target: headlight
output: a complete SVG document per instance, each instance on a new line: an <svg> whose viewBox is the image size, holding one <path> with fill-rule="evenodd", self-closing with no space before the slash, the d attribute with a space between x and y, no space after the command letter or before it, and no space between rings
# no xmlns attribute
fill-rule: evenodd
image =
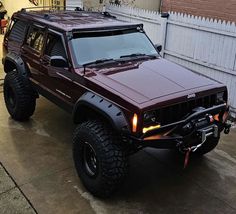
<svg viewBox="0 0 236 214"><path fill-rule="evenodd" d="M221 103L224 102L224 92L219 92L221 93L217 93L217 103Z"/></svg>
<svg viewBox="0 0 236 214"><path fill-rule="evenodd" d="M144 116L143 120L144 118L144 123L145 125L154 124L157 122L157 118L156 113L155 111L148 111L150 112L146 112L145 111Z"/></svg>
<svg viewBox="0 0 236 214"><path fill-rule="evenodd" d="M143 134L152 130L158 129L162 126L161 125L158 121L158 117L157 116L156 111L148 111L150 112L145 112L144 115L144 119L143 117L144 123L143 130Z"/></svg>

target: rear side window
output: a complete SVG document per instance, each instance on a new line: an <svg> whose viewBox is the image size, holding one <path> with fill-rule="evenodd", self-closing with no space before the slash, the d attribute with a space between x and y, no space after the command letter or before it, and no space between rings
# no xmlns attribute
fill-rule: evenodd
<svg viewBox="0 0 236 214"><path fill-rule="evenodd" d="M27 23L23 21L17 20L14 22L9 34L9 40L22 43L24 40L25 35L27 30Z"/></svg>
<svg viewBox="0 0 236 214"><path fill-rule="evenodd" d="M40 28L32 27L29 32L28 35L27 39L26 44L38 52L41 52L43 48L44 37L44 33Z"/></svg>

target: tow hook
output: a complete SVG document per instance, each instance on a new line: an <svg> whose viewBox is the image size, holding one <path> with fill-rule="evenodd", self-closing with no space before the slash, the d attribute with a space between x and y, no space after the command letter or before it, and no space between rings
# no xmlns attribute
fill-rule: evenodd
<svg viewBox="0 0 236 214"><path fill-rule="evenodd" d="M184 166L183 169L186 169L188 165L189 161L189 157L191 152L193 151L191 150L193 149L189 148L186 150L184 162Z"/></svg>
<svg viewBox="0 0 236 214"><path fill-rule="evenodd" d="M197 145L198 146L193 146L186 149L185 150L185 155L184 164L184 168L182 169L186 169L187 167L188 166L190 153L194 153L195 152L206 142L206 137L205 139L202 143Z"/></svg>
<svg viewBox="0 0 236 214"><path fill-rule="evenodd" d="M226 123L224 127L224 132L225 134L229 134L231 128L231 124Z"/></svg>

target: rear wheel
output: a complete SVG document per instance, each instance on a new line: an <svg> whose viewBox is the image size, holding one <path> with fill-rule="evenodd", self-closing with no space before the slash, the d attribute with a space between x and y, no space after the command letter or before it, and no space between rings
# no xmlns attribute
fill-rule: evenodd
<svg viewBox="0 0 236 214"><path fill-rule="evenodd" d="M36 101L36 97L34 93L34 91L30 84L28 80L24 79L16 70L14 70L7 73L4 82L4 98L7 109L9 113L13 119L19 121L23 121L28 120L30 116L32 116L35 110Z"/></svg>
<svg viewBox="0 0 236 214"><path fill-rule="evenodd" d="M73 145L73 155L76 169L81 180L85 187L94 195L100 197L107 197L111 195L120 185L123 181L126 176L128 169L128 159L122 147L119 143L113 131L107 127L104 123L97 121L90 121L83 123L77 127L74 134Z"/></svg>

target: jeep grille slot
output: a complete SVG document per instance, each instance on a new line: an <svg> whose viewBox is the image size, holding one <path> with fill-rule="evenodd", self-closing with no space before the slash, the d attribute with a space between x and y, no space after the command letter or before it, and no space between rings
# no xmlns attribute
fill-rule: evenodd
<svg viewBox="0 0 236 214"><path fill-rule="evenodd" d="M211 95L205 97L181 103L176 104L171 106L165 107L156 111L156 114L159 122L163 125L169 124L175 122L176 122L182 119L187 115L193 112L192 111L192 110L198 107L210 108L211 107L215 105L217 105L217 99L216 95Z"/></svg>

